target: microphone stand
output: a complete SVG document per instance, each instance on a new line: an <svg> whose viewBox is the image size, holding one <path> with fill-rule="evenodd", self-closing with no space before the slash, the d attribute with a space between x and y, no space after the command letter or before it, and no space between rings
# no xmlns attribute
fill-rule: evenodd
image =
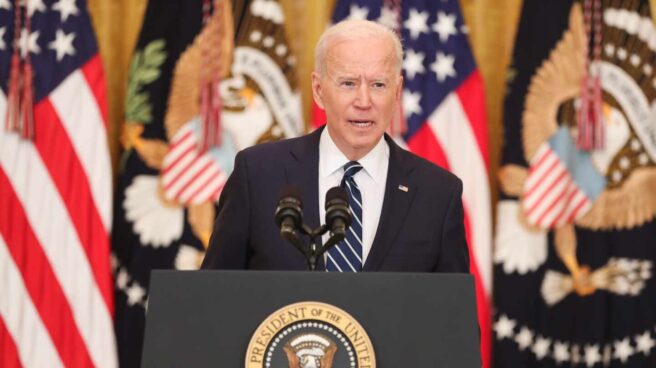
<svg viewBox="0 0 656 368"><path fill-rule="evenodd" d="M325 224L320 226L314 230L305 224L302 224L300 231L303 234L308 236L310 240L309 246L304 248L299 239L294 232L283 232L283 237L291 243L304 255L310 271L316 271L318 260L329 249L344 239L346 233L339 232L335 233L334 232L326 243L320 246L317 245L317 240L328 231L328 229Z"/></svg>
<svg viewBox="0 0 656 368"><path fill-rule="evenodd" d="M339 187L333 187L326 193L326 222L330 224L330 228L324 224L315 229L311 229L303 220L301 201L298 199L299 195L293 187L288 187L283 192L283 196L279 201L274 218L280 229L281 237L291 243L305 258L310 271L316 271L319 258L329 249L344 239L351 221L351 213L348 206L347 197L344 189ZM330 237L326 243L321 246L317 245L320 237L330 230ZM305 248L299 239L298 232L309 237L309 245Z"/></svg>

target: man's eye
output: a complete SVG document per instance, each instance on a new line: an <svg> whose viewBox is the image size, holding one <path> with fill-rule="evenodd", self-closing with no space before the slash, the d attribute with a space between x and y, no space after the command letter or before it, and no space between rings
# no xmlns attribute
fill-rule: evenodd
<svg viewBox="0 0 656 368"><path fill-rule="evenodd" d="M386 86L386 84L382 82L374 82L372 85L373 88L378 89L384 89Z"/></svg>
<svg viewBox="0 0 656 368"><path fill-rule="evenodd" d="M355 87L355 83L352 81L343 81L342 83L341 81L341 86L349 88Z"/></svg>

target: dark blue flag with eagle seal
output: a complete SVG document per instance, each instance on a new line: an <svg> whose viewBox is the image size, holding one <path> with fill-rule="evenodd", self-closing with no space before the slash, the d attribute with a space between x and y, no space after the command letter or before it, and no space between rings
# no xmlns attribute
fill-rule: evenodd
<svg viewBox="0 0 656 368"><path fill-rule="evenodd" d="M653 272L656 259L656 69L656 31L648 1L611 0L553 1L526 0L523 6L510 74L505 109L503 159L499 175L501 194L499 203L494 255L494 298L496 306L494 321L494 367L656 367L656 283ZM602 131L600 148L586 149L578 141L586 127L578 123L586 106L586 75L593 75L599 87L596 111Z"/></svg>
<svg viewBox="0 0 656 368"><path fill-rule="evenodd" d="M198 269L205 253L216 214L216 204L224 184L231 172L236 152L253 144L300 135L303 130L300 99L295 72L296 61L285 35L283 9L277 0L169 0L149 2L129 72L125 118L121 140L123 151L115 204L114 228L112 239L116 297L116 330L121 367L136 367L140 365L150 271L154 269ZM219 110L218 139L205 150L202 143L207 131L205 109L208 105Z"/></svg>

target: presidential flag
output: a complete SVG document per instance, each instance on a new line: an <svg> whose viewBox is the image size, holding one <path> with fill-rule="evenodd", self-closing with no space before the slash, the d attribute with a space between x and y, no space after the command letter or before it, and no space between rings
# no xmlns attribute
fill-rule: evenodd
<svg viewBox="0 0 656 368"><path fill-rule="evenodd" d="M465 212L465 223L470 251L471 272L475 276L483 363L487 367L489 363L490 329L491 253L491 215L488 170L487 122L482 79L476 67L467 36L467 29L457 0L433 1L405 0L343 0L337 2L332 21L337 22L346 19L367 19L379 22L399 32L403 42L404 52L403 68L404 86L402 101L402 115L395 119L389 132L407 149L456 174L463 182L463 201ZM315 126L325 123L325 117L315 109L313 120Z"/></svg>
<svg viewBox="0 0 656 368"><path fill-rule="evenodd" d="M150 271L154 269L198 269L208 245L216 214L216 203L233 166L236 152L253 144L300 135L303 131L300 100L295 71L295 57L286 39L282 6L275 0L230 1L226 0L174 0L165 2L149 1L142 29L130 68L126 102L126 114L122 137L123 155L115 205L115 224L112 240L116 269L116 328L121 366L136 366L140 365Z"/></svg>
<svg viewBox="0 0 656 368"><path fill-rule="evenodd" d="M102 67L85 2L72 0L40 0L20 1L0 0L0 208L0 367L78 367L83 366L116 367L117 363L113 319L114 306L110 266L109 235L112 223L112 184L110 159L108 150L105 87Z"/></svg>
<svg viewBox="0 0 656 368"><path fill-rule="evenodd" d="M500 177L501 199L499 203L494 255L495 270L494 363L497 367L656 367L656 284L653 273L656 256L656 139L656 30L648 1L618 0L524 1L515 47L505 107L504 140Z"/></svg>

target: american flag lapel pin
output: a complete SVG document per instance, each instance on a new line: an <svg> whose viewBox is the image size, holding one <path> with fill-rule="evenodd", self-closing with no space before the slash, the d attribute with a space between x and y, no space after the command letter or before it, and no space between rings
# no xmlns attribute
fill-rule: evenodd
<svg viewBox="0 0 656 368"><path fill-rule="evenodd" d="M398 187L398 189L402 191L407 193L408 191L408 187L400 184Z"/></svg>

